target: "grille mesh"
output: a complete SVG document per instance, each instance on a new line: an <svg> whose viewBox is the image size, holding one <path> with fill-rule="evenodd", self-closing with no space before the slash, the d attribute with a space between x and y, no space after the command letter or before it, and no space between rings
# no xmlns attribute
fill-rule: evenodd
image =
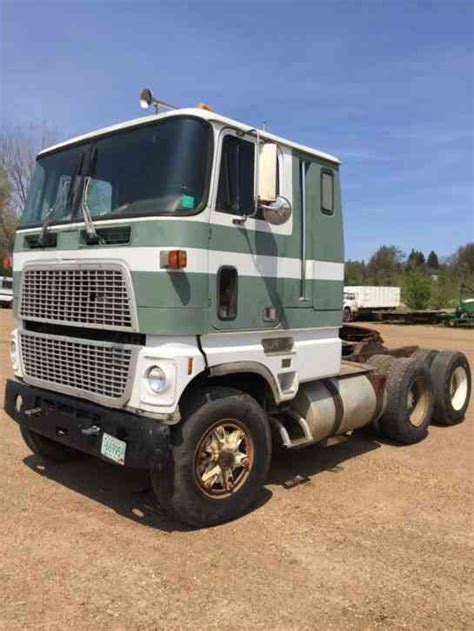
<svg viewBox="0 0 474 631"><path fill-rule="evenodd" d="M90 327L117 329L133 329L132 306L132 296L122 267L99 268L95 267L69 268L56 267L38 267L23 270L19 313L21 318L35 320L70 324L74 323Z"/></svg>
<svg viewBox="0 0 474 631"><path fill-rule="evenodd" d="M129 347L40 334L22 331L20 335L21 354L25 375L50 387L54 384L63 391L80 394L119 403L126 395L130 377L133 352Z"/></svg>

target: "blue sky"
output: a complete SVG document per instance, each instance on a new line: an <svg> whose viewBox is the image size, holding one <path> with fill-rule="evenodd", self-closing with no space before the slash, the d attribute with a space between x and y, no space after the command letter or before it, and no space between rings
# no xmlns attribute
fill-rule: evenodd
<svg viewBox="0 0 474 631"><path fill-rule="evenodd" d="M340 156L343 162L342 173L346 258L368 258L380 244L396 244L408 253L412 247L447 255L474 237L474 135L473 98L474 76L474 3L469 0L377 1L286 1L107 2L33 2L0 0L1 45L1 127L41 124L54 128L59 139L140 115L138 93L146 85L167 101L188 107L204 99L221 113L259 126L265 121L272 132Z"/></svg>

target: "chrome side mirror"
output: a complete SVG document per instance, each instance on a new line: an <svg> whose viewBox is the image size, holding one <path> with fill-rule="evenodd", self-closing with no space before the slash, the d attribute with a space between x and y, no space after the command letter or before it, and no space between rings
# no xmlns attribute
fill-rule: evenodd
<svg viewBox="0 0 474 631"><path fill-rule="evenodd" d="M258 204L263 211L263 216L266 221L272 225L281 225L287 222L290 218L292 213L292 209L290 201L285 197L278 195L275 201L268 204Z"/></svg>

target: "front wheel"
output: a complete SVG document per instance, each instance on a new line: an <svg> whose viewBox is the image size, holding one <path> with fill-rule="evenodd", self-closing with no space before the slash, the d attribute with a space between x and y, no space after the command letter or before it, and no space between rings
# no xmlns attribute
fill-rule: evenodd
<svg viewBox="0 0 474 631"><path fill-rule="evenodd" d="M352 313L350 308L349 307L345 307L343 310L343 322L351 322L352 320Z"/></svg>
<svg viewBox="0 0 474 631"><path fill-rule="evenodd" d="M199 391L194 397L185 413L183 422L173 438L171 463L164 471L150 471L152 484L159 502L166 511L179 520L195 527L211 526L231 520L243 514L254 504L267 477L271 454L271 434L265 414L260 405L250 395L231 388L211 387Z"/></svg>

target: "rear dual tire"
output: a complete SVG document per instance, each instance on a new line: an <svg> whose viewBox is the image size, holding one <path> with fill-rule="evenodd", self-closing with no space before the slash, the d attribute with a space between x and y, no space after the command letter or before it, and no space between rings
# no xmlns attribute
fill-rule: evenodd
<svg viewBox="0 0 474 631"><path fill-rule="evenodd" d="M433 420L436 424L449 426L457 424L463 421L469 404L471 389L471 373L469 363L465 355L461 352L441 351L419 348L412 357L422 360L428 365L433 382L435 397L435 406L433 416Z"/></svg>
<svg viewBox="0 0 474 631"><path fill-rule="evenodd" d="M435 402L432 379L427 365L418 359L408 358L399 358L391 365L386 382L386 402L385 411L380 421L380 425L385 436L398 443L411 444L421 441L426 437L433 414Z"/></svg>
<svg viewBox="0 0 474 631"><path fill-rule="evenodd" d="M467 358L463 353L457 352L441 351L436 355L431 365L431 374L433 381L435 393L435 405L433 417L437 424L450 426L463 422L469 403L472 385L470 368Z"/></svg>
<svg viewBox="0 0 474 631"><path fill-rule="evenodd" d="M375 368L376 373L385 377L385 410L382 417L372 422L367 429L378 438L386 438L398 443L409 444L419 442L425 438L431 421L434 408L434 397L432 381L428 367L422 360L410 358L398 358L387 355L374 355L366 362Z"/></svg>
<svg viewBox="0 0 474 631"><path fill-rule="evenodd" d="M426 349L418 349L412 357L398 359L385 355L377 355L370 358L367 363L374 367L377 373L386 377L385 392L385 411L382 417L368 426L369 430L378 437L387 438L405 444L415 443L423 439L427 434L430 421L442 425L454 425L463 421L469 404L472 383L469 364L465 355L459 352L437 351Z"/></svg>

